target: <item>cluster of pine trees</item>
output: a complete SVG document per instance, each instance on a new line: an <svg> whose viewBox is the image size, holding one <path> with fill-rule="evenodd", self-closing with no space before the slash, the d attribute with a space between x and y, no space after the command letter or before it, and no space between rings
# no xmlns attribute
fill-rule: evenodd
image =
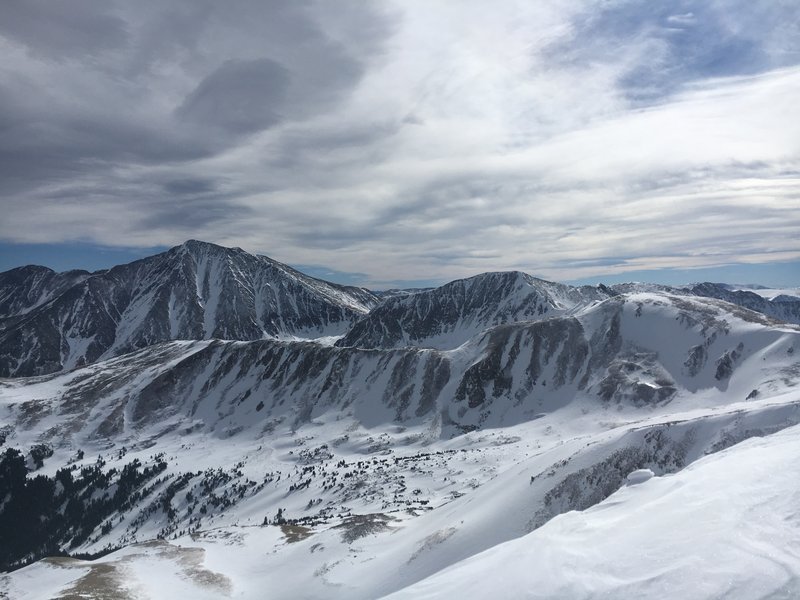
<svg viewBox="0 0 800 600"><path fill-rule="evenodd" d="M104 471L102 461L92 465L59 469L53 478L41 474L29 476L24 454L16 448L7 448L0 456L0 541L0 570L10 570L49 555L64 555L66 549L74 548L85 542L100 524L113 515L126 510L142 498L142 485L167 469L163 456L157 456L153 464L143 467L138 459L127 464L120 470L113 468Z"/></svg>

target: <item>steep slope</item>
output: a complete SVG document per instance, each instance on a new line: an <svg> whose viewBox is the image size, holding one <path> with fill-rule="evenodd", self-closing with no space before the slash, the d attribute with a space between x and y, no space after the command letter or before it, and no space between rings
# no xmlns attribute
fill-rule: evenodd
<svg viewBox="0 0 800 600"><path fill-rule="evenodd" d="M57 297L67 289L81 282L90 276L90 272L77 270L59 273L45 267L30 265L13 269L0 274L0 331L8 327L21 316Z"/></svg>
<svg viewBox="0 0 800 600"><path fill-rule="evenodd" d="M376 297L363 289L335 285L309 277L266 257L253 256L239 249L229 249L201 242L191 241L161 254L82 278L24 314L0 334L0 376L28 376L68 369L164 341L178 339L212 339L254 340L269 337L317 337L343 334L352 323L377 303Z"/></svg>
<svg viewBox="0 0 800 600"><path fill-rule="evenodd" d="M550 316L563 314L578 306L609 297L603 288L575 288L534 278L522 272L494 272L454 281L441 287L412 294L390 297L354 326L336 345L369 348L389 348L411 346L441 349L455 348L488 327L512 322L541 320Z"/></svg>
<svg viewBox="0 0 800 600"><path fill-rule="evenodd" d="M689 598L792 598L800 596L800 527L795 503L800 467L796 458L800 448L800 430L797 426L765 437L753 439L701 459L673 476L657 477L643 483L621 488L605 501L585 511L562 514L534 532L487 550L401 591L386 599L485 598L489 596L539 598L622 598L661 599L666 595ZM503 576L486 578L487 572Z"/></svg>
<svg viewBox="0 0 800 600"><path fill-rule="evenodd" d="M772 322L760 314L715 300L657 294L632 294L611 298L570 316L495 326L451 352L417 348L373 349L328 346L316 343L268 340L249 342L202 341L162 344L53 378L5 383L3 391L8 407L7 421L27 430L30 413L36 415L36 429L46 428L48 437L72 444L102 437L137 436L152 427L161 428L167 423L189 425L220 435L254 428L259 434L267 423L297 427L325 414L345 412L368 428L383 423L431 423L433 435L445 437L480 428L514 425L553 411L583 398L598 406L651 408L702 392L713 392L729 400L751 399L776 392L781 380L795 380L800 333L797 326ZM51 400L16 402L15 397L51 398L54 383L61 391Z"/></svg>

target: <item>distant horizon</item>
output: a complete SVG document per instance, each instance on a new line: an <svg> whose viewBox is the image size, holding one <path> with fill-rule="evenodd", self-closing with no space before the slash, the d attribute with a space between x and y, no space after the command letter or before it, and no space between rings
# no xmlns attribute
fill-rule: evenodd
<svg viewBox="0 0 800 600"><path fill-rule="evenodd" d="M416 288L435 287L457 279L474 276L485 272L518 270L540 278L570 285L592 285L636 282L677 286L703 282L723 283L733 285L758 285L770 288L800 288L800 261L788 261L783 263L737 264L691 269L668 268L606 273L584 278L562 279L545 276L524 268L490 268L450 279L387 280L371 286L366 274L338 271L335 264L291 264L265 252L244 249L251 254L264 255L286 264L308 275L335 283L369 288L378 291L396 288ZM58 272L73 270L100 271L148 257L168 250L175 246L160 246L140 248L100 246L86 243L46 244L10 244L0 242L0 272L28 265L44 266ZM217 244L229 248L238 246ZM334 250L328 257L336 255Z"/></svg>

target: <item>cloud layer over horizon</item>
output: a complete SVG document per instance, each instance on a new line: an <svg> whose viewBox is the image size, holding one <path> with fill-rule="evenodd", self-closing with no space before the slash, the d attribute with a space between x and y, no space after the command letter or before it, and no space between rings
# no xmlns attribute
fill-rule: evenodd
<svg viewBox="0 0 800 600"><path fill-rule="evenodd" d="M321 265L365 276L364 284L423 279L447 280L488 270L518 269L561 280L654 269L797 261L800 251L800 6L789 0L757 4L741 0L680 1L482 2L197 2L122 2L7 0L0 28L0 194L4 216L0 223L0 242L24 244L82 241L111 246L169 246L193 237L262 253L291 264Z"/></svg>

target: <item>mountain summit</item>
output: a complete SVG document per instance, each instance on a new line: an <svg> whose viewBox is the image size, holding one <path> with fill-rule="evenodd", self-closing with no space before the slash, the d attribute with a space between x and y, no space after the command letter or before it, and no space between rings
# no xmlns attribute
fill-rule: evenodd
<svg viewBox="0 0 800 600"><path fill-rule="evenodd" d="M434 289L388 299L356 324L345 337L336 343L340 346L355 346L369 348L414 346L442 349L448 349L458 346L488 327L514 322L533 321L564 314L575 307L610 297L603 288L586 286L578 288L539 279L518 271L490 272L451 282Z"/></svg>
<svg viewBox="0 0 800 600"><path fill-rule="evenodd" d="M311 338L344 334L351 324L377 304L377 298L365 289L343 286L312 278L265 256L256 256L237 248L228 248L192 239L161 254L92 274L81 272L60 275L33 266L0 274L0 290L6 293L0 300L7 309L0 334L0 376L31 376L67 369L119 355L163 341L185 339L208 339L253 340L265 338Z"/></svg>

